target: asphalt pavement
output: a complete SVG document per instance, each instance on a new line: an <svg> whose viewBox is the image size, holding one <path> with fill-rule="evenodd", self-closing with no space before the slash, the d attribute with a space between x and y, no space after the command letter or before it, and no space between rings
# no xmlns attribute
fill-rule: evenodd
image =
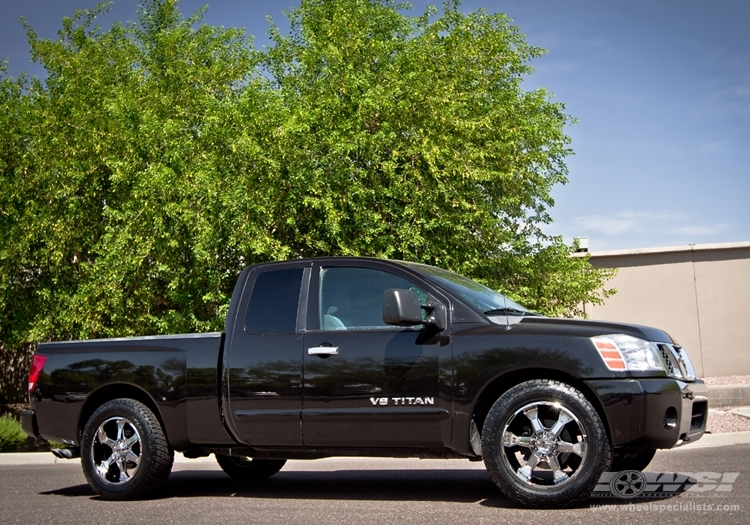
<svg viewBox="0 0 750 525"><path fill-rule="evenodd" d="M613 518L619 523L701 524L720 519L722 525L747 524L750 504L750 431L730 441L747 440L742 444L711 443L717 436L705 436L708 441L658 453L646 472L650 479L698 479L697 484L669 485L669 491L646 498L594 498L574 509L532 510L517 507L494 487L481 463L458 460L340 458L306 461L289 461L281 473L261 483L239 484L223 473L211 458L196 460L178 459L164 491L155 499L130 502L111 502L102 500L88 487L77 460L40 464L11 464L9 454L0 456L0 520L3 524L24 523L205 523L302 524L439 523L462 524L551 521L597 525ZM722 479L721 485L709 482Z"/></svg>

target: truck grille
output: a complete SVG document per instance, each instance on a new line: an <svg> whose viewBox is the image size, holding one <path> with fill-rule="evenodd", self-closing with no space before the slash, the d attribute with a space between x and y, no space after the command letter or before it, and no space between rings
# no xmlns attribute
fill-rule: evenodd
<svg viewBox="0 0 750 525"><path fill-rule="evenodd" d="M658 347L664 360L667 370L669 376L678 379L690 381L695 380L695 372L689 357L684 349L678 345L659 343Z"/></svg>
<svg viewBox="0 0 750 525"><path fill-rule="evenodd" d="M675 374L675 369L671 359L670 358L667 351L664 347L664 345L658 345L662 356L667 367L668 375L673 377Z"/></svg>

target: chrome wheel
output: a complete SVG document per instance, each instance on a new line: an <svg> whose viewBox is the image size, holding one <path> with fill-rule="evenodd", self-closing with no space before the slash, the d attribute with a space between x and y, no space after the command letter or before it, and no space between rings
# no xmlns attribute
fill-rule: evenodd
<svg viewBox="0 0 750 525"><path fill-rule="evenodd" d="M121 398L106 402L92 413L83 430L81 442L81 463L85 477L93 489L105 499L116 500L134 499L152 494L164 485L172 468L173 454L160 423L152 411L145 404L133 399Z"/></svg>
<svg viewBox="0 0 750 525"><path fill-rule="evenodd" d="M515 477L524 484L541 488L547 486L561 487L572 482L580 473L586 461L587 437L581 422L572 412L558 403L540 401L527 404L514 412L506 421L501 436L501 456L508 470L514 473Z"/></svg>
<svg viewBox="0 0 750 525"><path fill-rule="evenodd" d="M482 436L483 459L493 481L508 497L524 505L534 507L561 507L574 505L587 498L611 463L611 447L604 424L596 409L581 391L569 384L550 379L536 379L521 383L509 389L499 397L490 410L483 425Z"/></svg>
<svg viewBox="0 0 750 525"><path fill-rule="evenodd" d="M98 477L106 483L116 485L126 483L136 474L141 463L142 445L141 437L134 423L123 417L110 417L99 425L91 443L91 454L94 470Z"/></svg>

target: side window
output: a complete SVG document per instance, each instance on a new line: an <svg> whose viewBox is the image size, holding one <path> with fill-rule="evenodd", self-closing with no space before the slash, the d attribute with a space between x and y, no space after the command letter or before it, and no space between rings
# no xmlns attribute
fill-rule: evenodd
<svg viewBox="0 0 750 525"><path fill-rule="evenodd" d="M279 334L292 333L296 331L298 305L300 293L300 288L303 272L302 268L286 269L267 271L258 275L253 286L245 320L245 326L248 332L259 334Z"/></svg>
<svg viewBox="0 0 750 525"><path fill-rule="evenodd" d="M385 324L382 319L382 303L384 292L389 289L410 289L416 292L421 303L425 303L427 299L426 293L408 281L388 272L367 268L332 267L321 269L319 295L320 327L324 330L369 329L395 329L395 327Z"/></svg>

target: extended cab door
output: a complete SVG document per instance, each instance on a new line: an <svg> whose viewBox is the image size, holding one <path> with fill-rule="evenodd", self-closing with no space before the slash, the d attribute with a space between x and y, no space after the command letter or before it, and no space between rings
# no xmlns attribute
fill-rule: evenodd
<svg viewBox="0 0 750 525"><path fill-rule="evenodd" d="M449 328L440 333L431 332L421 326L404 328L385 324L382 319L383 293L389 289L413 289L422 301L446 299L436 297L434 290L396 265L374 261L333 260L328 262L317 262L313 267L310 281L307 323L304 339L303 443L307 447L381 448L444 448L451 443L451 348Z"/></svg>
<svg viewBox="0 0 750 525"><path fill-rule="evenodd" d="M226 344L225 369L227 419L234 433L244 442L252 446L302 447L301 424L302 394L303 338L299 325L303 324L299 307L300 301L305 302L306 283L309 278L312 263L291 262L255 267L250 273L239 303L233 327Z"/></svg>

